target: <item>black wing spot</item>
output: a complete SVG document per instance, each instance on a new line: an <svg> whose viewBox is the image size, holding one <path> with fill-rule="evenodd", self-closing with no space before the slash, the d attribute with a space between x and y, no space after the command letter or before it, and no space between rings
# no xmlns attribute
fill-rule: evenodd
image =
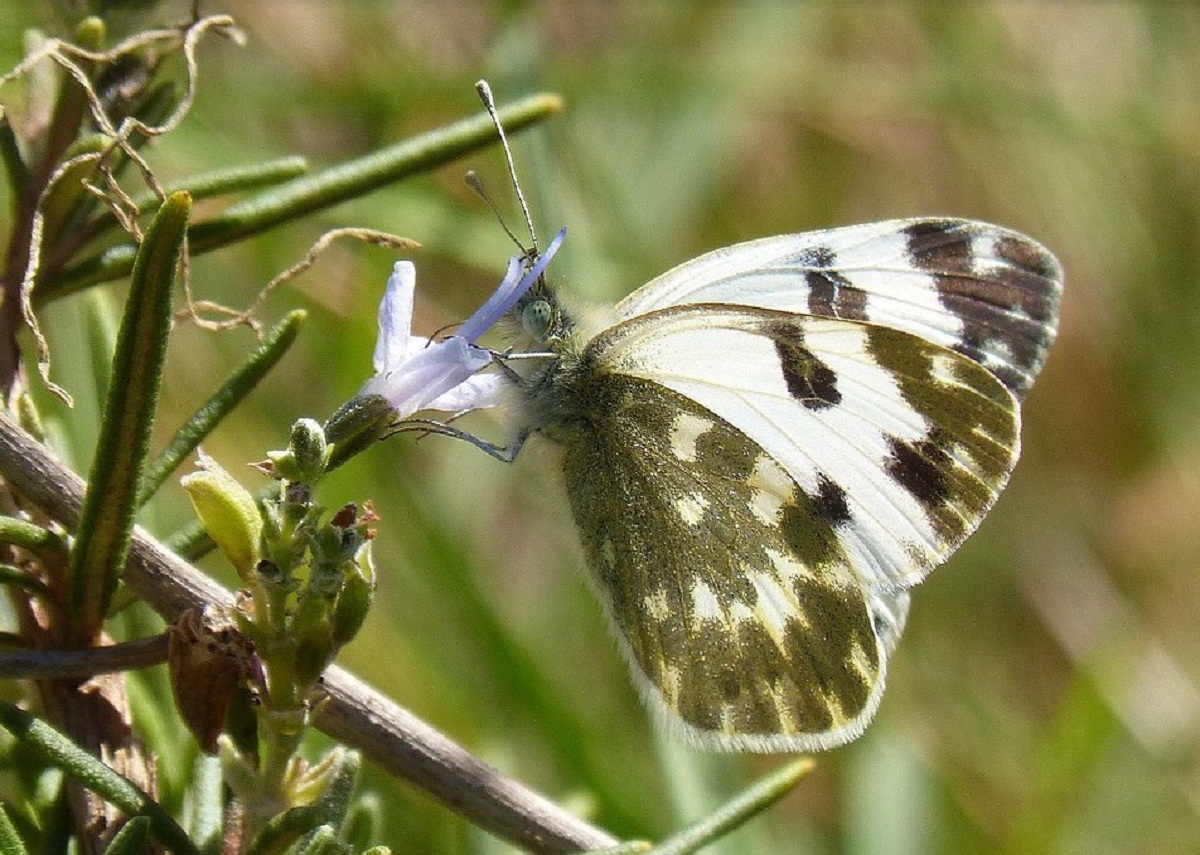
<svg viewBox="0 0 1200 855"><path fill-rule="evenodd" d="M828 247L817 247L800 254L792 262L803 270L809 291L808 308L811 314L823 317L854 320L866 320L867 293L853 284L843 275L834 268L836 256Z"/></svg>
<svg viewBox="0 0 1200 855"><path fill-rule="evenodd" d="M944 448L932 438L913 443L892 437L888 439L891 455L885 465L887 471L898 483L912 494L927 508L935 508L950 500L950 487L948 475L950 461Z"/></svg>
<svg viewBox="0 0 1200 855"><path fill-rule="evenodd" d="M851 517L847 501L846 491L822 473L819 477L818 492L814 500L814 505L820 517L834 527L847 523Z"/></svg>
<svg viewBox="0 0 1200 855"><path fill-rule="evenodd" d="M961 223L951 220L924 220L910 225L903 230L907 238L907 256L917 269L936 274L969 272L972 261L969 252L969 236L965 234Z"/></svg>
<svg viewBox="0 0 1200 855"><path fill-rule="evenodd" d="M1045 358L1045 352L1054 337L1058 310L1061 270L1056 260L1044 249L1025 237L992 227L981 227L955 220L930 220L914 223L905 228L907 257L915 268L931 276L941 305L961 321L962 329L954 349L990 369L1018 398L1024 395ZM976 245L976 238L989 238L984 244ZM985 252L986 258L977 257L977 252Z"/></svg>
<svg viewBox="0 0 1200 855"><path fill-rule="evenodd" d="M822 410L839 404L842 398L838 385L838 375L803 344L803 328L793 324L775 324L768 332L774 342L784 380L789 393L805 407L811 410Z"/></svg>

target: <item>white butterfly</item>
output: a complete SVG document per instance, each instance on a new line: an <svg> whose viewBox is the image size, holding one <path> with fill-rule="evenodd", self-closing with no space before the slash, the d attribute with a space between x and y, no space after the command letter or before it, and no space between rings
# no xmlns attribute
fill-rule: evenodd
<svg viewBox="0 0 1200 855"><path fill-rule="evenodd" d="M618 304L613 325L586 339L573 330L548 289L538 282L515 308L538 344L558 357L526 380L527 428L562 443L567 489L594 583L649 701L687 736L709 747L758 750L809 750L834 746L858 735L880 702L888 657L901 633L911 588L973 532L1006 482L1019 453L1020 399L1043 363L1056 328L1062 273L1053 256L1027 238L997 227L959 220L905 220L754 241L707 254L662 275Z"/></svg>
<svg viewBox="0 0 1200 855"><path fill-rule="evenodd" d="M617 304L611 324L590 335L580 330L528 257L516 256L500 293L467 325L475 335L508 306L544 359L522 375L505 363L523 404L519 440L538 433L560 443L568 498L585 547L591 579L648 701L681 734L708 748L800 752L839 745L859 735L879 704L889 657L904 626L909 589L949 556L977 526L1006 482L1019 454L1020 401L1040 369L1055 335L1063 272L1054 257L1031 239L994 225L955 219L914 219L776 237L720 249L672 269Z"/></svg>
<svg viewBox="0 0 1200 855"><path fill-rule="evenodd" d="M586 331L562 305L542 274L565 232L541 252L515 256L497 293L447 341L416 348L407 333L413 273L398 264L382 312L376 376L363 391L386 397L406 426L462 437L509 461L530 435L541 435L560 445L566 488L594 586L647 701L675 731L707 748L802 752L833 747L859 736L880 703L888 659L903 629L911 589L975 530L1002 490L1020 454L1020 406L1056 334L1063 269L1047 250L1022 234L977 221L932 218L891 221L763 239L716 250L670 270L619 302L601 329ZM514 443L505 451L445 424L407 417L423 407L465 410L497 403L497 378L475 374L486 354L476 340L505 314L529 339L525 352L489 355L518 394L520 414ZM476 86L494 120L490 90Z"/></svg>

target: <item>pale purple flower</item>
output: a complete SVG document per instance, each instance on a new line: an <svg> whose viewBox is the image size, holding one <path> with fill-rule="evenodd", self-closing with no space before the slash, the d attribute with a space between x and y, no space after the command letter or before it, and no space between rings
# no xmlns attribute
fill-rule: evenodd
<svg viewBox="0 0 1200 855"><path fill-rule="evenodd" d="M379 308L379 335L373 360L376 373L360 390L360 395L375 394L387 399L401 420L425 408L456 413L497 405L500 401L505 380L501 375L480 373L492 363L491 351L476 345L477 340L500 319L534 283L558 249L565 235L564 228L527 271L525 254L514 255L510 260L506 274L496 291L453 335L434 341L411 333L415 285L415 266L409 261L396 261Z"/></svg>

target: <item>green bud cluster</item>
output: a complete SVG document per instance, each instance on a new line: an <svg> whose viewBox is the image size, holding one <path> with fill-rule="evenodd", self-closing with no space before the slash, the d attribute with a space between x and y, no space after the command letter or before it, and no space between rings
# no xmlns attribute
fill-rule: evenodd
<svg viewBox="0 0 1200 855"><path fill-rule="evenodd" d="M357 776L357 755L336 751L312 767L296 753L310 717L319 678L338 652L360 630L376 589L372 552L374 508L349 504L332 514L314 500L312 485L326 473L334 446L323 426L308 418L294 424L287 449L268 453L269 462L256 466L281 482L277 497L260 501L211 459L201 455L200 468L182 481L203 525L243 582L232 617L249 653L244 670L257 692L258 747L239 744L224 735L217 742L228 782L251 808L251 823L264 835L281 834L288 838L298 827L317 828L333 819L321 805ZM343 438L375 433L385 420L369 402L367 408L353 410L340 422ZM211 745L215 734L206 734Z"/></svg>
<svg viewBox="0 0 1200 855"><path fill-rule="evenodd" d="M346 505L331 515L314 500L311 484L324 474L333 447L320 423L303 418L294 425L287 449L269 453L269 463L258 466L280 480L278 497L260 502L220 466L202 454L199 469L181 481L208 533L239 574L244 586L233 616L238 629L252 647L255 664L247 672L260 674L259 730L264 743L263 774L276 762L280 775L308 720L317 680L339 651L360 630L376 589L371 549L375 516L371 506Z"/></svg>

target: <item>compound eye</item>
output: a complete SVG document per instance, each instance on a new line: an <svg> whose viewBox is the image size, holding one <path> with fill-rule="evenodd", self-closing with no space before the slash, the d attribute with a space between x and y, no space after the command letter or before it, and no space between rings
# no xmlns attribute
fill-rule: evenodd
<svg viewBox="0 0 1200 855"><path fill-rule="evenodd" d="M550 327L553 311L549 301L538 299L530 302L521 310L521 324L525 332L533 338L541 340L545 339Z"/></svg>

